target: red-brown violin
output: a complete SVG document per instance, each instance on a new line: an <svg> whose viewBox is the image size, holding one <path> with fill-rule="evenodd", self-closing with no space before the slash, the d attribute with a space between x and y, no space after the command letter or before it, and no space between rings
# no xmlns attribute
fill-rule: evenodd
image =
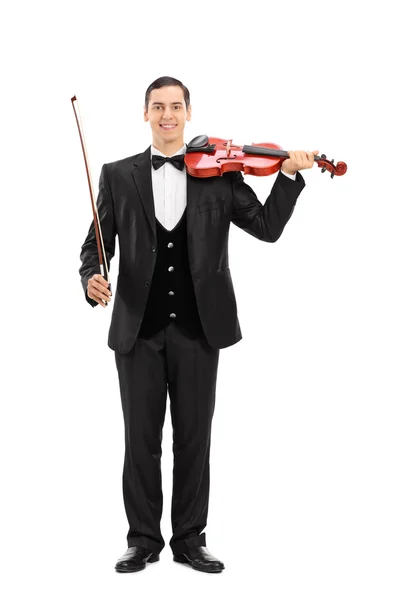
<svg viewBox="0 0 400 600"><path fill-rule="evenodd" d="M273 174L280 170L283 161L289 157L288 152L283 150L279 145L272 143L260 143L242 146L232 144L232 140L226 140L218 138L209 138L205 135L199 135L188 144L185 156L186 169L189 174L196 177L205 177L220 176L229 171L242 171L247 174L259 176L264 176ZM331 172L331 179L335 175L341 176L347 172L347 164L339 161L335 166L333 160L327 160L325 154L313 158L323 172L327 171Z"/></svg>

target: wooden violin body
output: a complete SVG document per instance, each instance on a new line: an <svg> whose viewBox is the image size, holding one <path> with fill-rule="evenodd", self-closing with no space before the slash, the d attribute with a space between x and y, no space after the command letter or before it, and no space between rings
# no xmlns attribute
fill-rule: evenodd
<svg viewBox="0 0 400 600"><path fill-rule="evenodd" d="M283 161L289 158L289 154L278 145L274 143L259 143L248 146L241 146L233 145L231 140L226 140L219 138L210 138L204 135L195 137L188 145L185 160L186 169L189 174L196 177L207 177L220 176L229 171L242 171L246 174L265 176L273 174L280 170ZM343 175L347 170L347 166L344 162L340 162L335 166L333 161L326 160L326 155L313 157L323 172L327 170L331 173L331 178L335 175Z"/></svg>

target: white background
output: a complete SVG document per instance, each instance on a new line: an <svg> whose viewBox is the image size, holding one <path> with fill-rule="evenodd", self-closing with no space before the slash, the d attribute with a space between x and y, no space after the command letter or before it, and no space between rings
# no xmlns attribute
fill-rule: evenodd
<svg viewBox="0 0 400 600"><path fill-rule="evenodd" d="M252 597L276 600L399 599L399 564L399 293L398 92L398 31L391 2L176 2L130 2L20 2L2 13L2 202L1 207L2 295L1 512L1 580L3 598L83 599ZM122 501L123 421L114 353L106 346L112 307L92 309L85 301L79 277L79 254L92 218L88 185L71 98L78 97L96 195L101 165L143 151L151 142L149 125L142 118L144 91L153 80L165 74L181 79L191 92L193 117L186 130L186 141L201 133L233 140L237 143L275 142L285 149L315 149L349 165L347 175L332 179L316 167L303 173L306 185L283 235L276 244L264 244L232 225L230 239L230 264L244 340L221 351L211 453L211 488L207 548L225 563L225 572L211 576L172 562L170 512L172 465L172 438L168 403L163 446L164 510L162 528L166 545L159 562L134 575L115 574L114 563L125 552L128 527ZM264 203L275 176L245 178ZM109 272L115 290L118 264L118 247Z"/></svg>

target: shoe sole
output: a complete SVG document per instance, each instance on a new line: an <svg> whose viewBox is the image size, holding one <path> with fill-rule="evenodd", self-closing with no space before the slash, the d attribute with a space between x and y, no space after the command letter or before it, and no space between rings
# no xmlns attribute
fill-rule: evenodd
<svg viewBox="0 0 400 600"><path fill-rule="evenodd" d="M185 557L181 555L174 555L173 558L174 561L189 566L195 570L202 572L209 573L218 573L222 572L225 567L220 568L216 569L211 569L203 568L193 564L190 560Z"/></svg>
<svg viewBox="0 0 400 600"><path fill-rule="evenodd" d="M145 569L147 563L152 563L156 562L160 560L160 555L158 554L152 554L149 558L145 560L145 564L135 567L115 567L115 571L121 573L128 573L137 572Z"/></svg>

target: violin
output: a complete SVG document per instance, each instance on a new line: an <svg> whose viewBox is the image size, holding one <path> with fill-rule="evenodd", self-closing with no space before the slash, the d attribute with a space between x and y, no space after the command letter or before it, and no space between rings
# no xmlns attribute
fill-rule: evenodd
<svg viewBox="0 0 400 600"><path fill-rule="evenodd" d="M283 150L279 145L272 143L262 143L240 146L232 144L232 140L226 140L218 138L209 138L205 135L199 135L188 144L185 157L186 172L193 176L202 178L206 177L221 176L226 172L235 171L242 171L247 174L259 176L265 176L273 174L279 171L284 160L290 158L288 152ZM331 173L331 179L335 175L341 176L347 172L347 164L339 161L335 166L333 159L330 161L326 159L326 154L320 156L314 156L314 160L323 172L327 171Z"/></svg>

